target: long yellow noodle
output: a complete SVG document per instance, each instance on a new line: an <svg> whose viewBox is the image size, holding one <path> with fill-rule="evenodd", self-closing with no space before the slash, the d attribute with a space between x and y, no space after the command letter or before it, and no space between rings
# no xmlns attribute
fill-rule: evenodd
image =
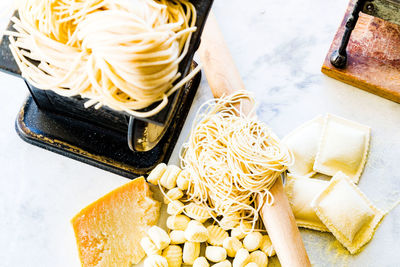
<svg viewBox="0 0 400 267"><path fill-rule="evenodd" d="M216 221L221 222L218 218L221 216L235 220L250 222L255 226L258 219L258 212L263 204L271 205L274 200L269 190L276 180L293 162L293 156L286 146L280 142L276 135L263 123L254 118L253 114L245 115L235 108L243 99L247 98L254 102L253 98L247 92L239 92L231 96L220 99L215 102L208 102L199 110L188 142L184 144L181 153L182 166L189 172L190 185L187 194L190 201L194 201L207 207ZM256 202L258 195L261 202Z"/></svg>
<svg viewBox="0 0 400 267"><path fill-rule="evenodd" d="M201 69L198 68L174 85L181 75L178 70L179 64L187 53L192 33L195 31L196 11L193 5L185 0L19 0L17 6L19 17L13 18L15 32L9 32L12 52L24 78L38 88L54 91L62 96L73 96L78 95L89 99L85 105L99 107L106 105L118 111L124 111L132 115L142 117L152 116L165 107L168 101L167 97L177 90ZM137 111L161 100L155 108L147 112ZM39 61L39 65L31 63L31 60Z"/></svg>

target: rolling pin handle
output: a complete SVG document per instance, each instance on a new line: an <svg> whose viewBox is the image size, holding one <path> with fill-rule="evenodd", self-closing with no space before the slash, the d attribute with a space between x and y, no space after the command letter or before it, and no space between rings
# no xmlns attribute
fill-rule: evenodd
<svg viewBox="0 0 400 267"><path fill-rule="evenodd" d="M269 191L274 195L275 202L271 205L263 205L260 213L282 266L285 267L307 267L311 266L309 259L300 235L294 216L283 188L282 179L278 179ZM239 90L246 90L238 70L220 31L218 24L214 15L210 13L202 35L202 42L199 49L199 53L210 88L215 98L231 94ZM252 102L248 101L244 101L239 105L244 113L248 113L253 109Z"/></svg>

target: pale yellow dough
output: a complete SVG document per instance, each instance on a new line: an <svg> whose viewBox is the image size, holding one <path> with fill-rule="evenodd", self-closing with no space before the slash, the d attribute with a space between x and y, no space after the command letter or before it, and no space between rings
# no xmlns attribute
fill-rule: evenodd
<svg viewBox="0 0 400 267"><path fill-rule="evenodd" d="M285 186L285 191L287 195L296 220L297 226L322 231L329 231L326 227L321 221L311 206L312 201L330 182L291 174L288 174Z"/></svg>
<svg viewBox="0 0 400 267"><path fill-rule="evenodd" d="M338 172L332 179L327 187L316 196L311 205L320 219L333 234L341 244L347 248L351 254L357 253L366 243L370 241L376 229L384 214L381 210L377 209L359 189L344 173Z"/></svg>
<svg viewBox="0 0 400 267"><path fill-rule="evenodd" d="M370 139L370 127L342 118L329 114L326 115L323 129L313 169L317 172L332 176L339 171L341 171L347 175L354 183L358 183L359 179L364 167L366 161Z"/></svg>
<svg viewBox="0 0 400 267"><path fill-rule="evenodd" d="M282 141L287 145L294 155L295 161L293 165L288 167L288 172L295 174L310 177L316 173L313 169L315 158L317 153L318 145L323 126L324 119L321 114L314 119L303 124L284 137Z"/></svg>

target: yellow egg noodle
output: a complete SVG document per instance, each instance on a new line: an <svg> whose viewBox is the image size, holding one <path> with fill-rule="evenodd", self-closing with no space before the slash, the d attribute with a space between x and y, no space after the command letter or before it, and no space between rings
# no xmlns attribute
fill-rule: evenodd
<svg viewBox="0 0 400 267"><path fill-rule="evenodd" d="M187 53L192 34L195 30L196 11L193 5L185 0L17 0L18 17L12 17L15 31L8 31L11 50L24 78L35 87L47 90L52 90L63 96L80 96L89 100L84 105L99 108L104 105L119 111L124 111L137 117L148 117L154 115L168 104L168 96L181 87L199 71L200 66L180 81L179 64ZM146 112L138 111L160 101L154 109Z"/></svg>
<svg viewBox="0 0 400 267"><path fill-rule="evenodd" d="M180 156L184 170L188 172L189 185L186 193L188 200L207 207L211 216L225 229L231 229L239 223L251 222L254 228L259 217L258 212L263 204L271 205L275 199L269 190L276 180L293 162L293 156L288 149L266 125L255 118L254 109L247 115L242 113L237 107L243 100L247 99L254 103L253 97L243 90L232 95L207 102L198 111L188 142L183 145ZM227 222L237 221L229 225L222 224L224 217ZM261 203L255 202L259 195Z"/></svg>

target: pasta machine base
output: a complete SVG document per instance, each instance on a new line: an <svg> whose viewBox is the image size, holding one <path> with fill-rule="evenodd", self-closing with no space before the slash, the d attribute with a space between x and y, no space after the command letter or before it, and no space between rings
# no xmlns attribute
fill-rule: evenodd
<svg viewBox="0 0 400 267"><path fill-rule="evenodd" d="M322 67L322 72L328 76L393 101L400 103L400 25L391 22L400 23L400 1L396 0L390 1L386 0L370 1L351 0L348 7L342 22L335 36L329 51ZM343 61L334 62L337 67L332 64L332 59L336 52L341 49L344 55ZM384 12L385 8L390 9L392 12ZM358 11L356 5L362 5Z"/></svg>
<svg viewBox="0 0 400 267"><path fill-rule="evenodd" d="M127 138L125 133L106 128L81 120L40 109L38 107L30 95L23 105L19 113L15 124L17 132L22 139L29 143L57 153L123 176L130 178L134 178L139 176L148 174L157 164L168 161L176 143L192 103L201 79L201 73L198 73L192 80L188 82L184 88L183 101L179 103L174 117L165 134L158 144L152 150L145 152L134 152L129 149L127 145Z"/></svg>

